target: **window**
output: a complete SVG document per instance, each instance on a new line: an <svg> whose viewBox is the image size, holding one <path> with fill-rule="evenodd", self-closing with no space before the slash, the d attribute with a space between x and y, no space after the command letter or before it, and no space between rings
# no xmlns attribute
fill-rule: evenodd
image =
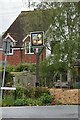
<svg viewBox="0 0 80 120"><path fill-rule="evenodd" d="M10 42L10 46L8 55L13 55L13 47L12 49L13 44L14 43Z"/></svg>
<svg viewBox="0 0 80 120"><path fill-rule="evenodd" d="M12 44L11 46L10 44L10 48L9 55L12 54L13 54Z"/></svg>
<svg viewBox="0 0 80 120"><path fill-rule="evenodd" d="M26 41L25 46L25 54L34 54L33 48L31 48L31 42L29 42L27 43Z"/></svg>

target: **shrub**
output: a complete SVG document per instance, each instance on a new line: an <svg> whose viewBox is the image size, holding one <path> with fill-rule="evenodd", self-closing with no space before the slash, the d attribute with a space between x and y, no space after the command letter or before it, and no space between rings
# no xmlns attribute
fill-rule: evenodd
<svg viewBox="0 0 80 120"><path fill-rule="evenodd" d="M15 66L12 66L8 64L6 66L6 71L8 72L12 72L14 67Z"/></svg>
<svg viewBox="0 0 80 120"><path fill-rule="evenodd" d="M35 97L39 97L44 93L46 93L50 95L50 90L49 92L48 88L42 87L38 87L36 88L35 89Z"/></svg>
<svg viewBox="0 0 80 120"><path fill-rule="evenodd" d="M28 64L28 68L30 72L35 72L36 68L36 65L34 64Z"/></svg>
<svg viewBox="0 0 80 120"><path fill-rule="evenodd" d="M10 72L6 71L5 74L5 86L12 86L13 84L13 76ZM4 70L0 71L0 79L2 80L3 74L4 71L2 71ZM0 83L1 86L2 82L1 80Z"/></svg>
<svg viewBox="0 0 80 120"><path fill-rule="evenodd" d="M30 86L22 87L24 86L17 86L16 89L16 94L17 98L25 97L28 98L38 98L44 93L49 94L50 96L50 92L47 88L39 87L35 88Z"/></svg>
<svg viewBox="0 0 80 120"><path fill-rule="evenodd" d="M33 98L35 99L31 98L21 99L21 98L16 100L15 99L14 105L17 106L24 106L22 105L31 106L39 106L43 105L41 101L38 99Z"/></svg>
<svg viewBox="0 0 80 120"><path fill-rule="evenodd" d="M14 71L16 72L20 72L24 70L28 70L27 66L22 65L24 64L19 64L15 67Z"/></svg>
<svg viewBox="0 0 80 120"><path fill-rule="evenodd" d="M25 98L34 98L35 96L35 91L34 87L30 87L26 86L26 87L21 86L17 86L16 89L16 94L17 98L22 98L20 97Z"/></svg>
<svg viewBox="0 0 80 120"><path fill-rule="evenodd" d="M33 87L27 86L24 93L26 98L34 98L35 96L35 88Z"/></svg>
<svg viewBox="0 0 80 120"><path fill-rule="evenodd" d="M21 99L16 99L14 103L15 106L21 106L26 105L26 99L23 99L19 98Z"/></svg>
<svg viewBox="0 0 80 120"><path fill-rule="evenodd" d="M24 97L24 93L26 88L21 86L17 86L16 89L16 95L18 99Z"/></svg>
<svg viewBox="0 0 80 120"><path fill-rule="evenodd" d="M26 101L27 105L30 106L41 106L42 104L42 103L39 99L33 98L35 99L31 98L27 98Z"/></svg>
<svg viewBox="0 0 80 120"><path fill-rule="evenodd" d="M13 92L15 91L10 91L6 93L8 94L5 93L3 101L3 106L14 106L12 105L17 106L21 106L25 105L30 106L37 106L46 105L50 105L50 104L52 100L52 98L51 98L49 90L46 88L36 87L38 88L27 86L25 87L18 85L16 87L16 99L14 102L14 93Z"/></svg>
<svg viewBox="0 0 80 120"><path fill-rule="evenodd" d="M2 101L2 106L6 106L4 107L9 106L13 106L14 104L14 100L12 96L5 96L3 100Z"/></svg>
<svg viewBox="0 0 80 120"><path fill-rule="evenodd" d="M22 63L18 64L15 68L14 66L14 72L19 72L27 70L26 71L34 72L36 68L35 64L28 64L30 63L23 64Z"/></svg>
<svg viewBox="0 0 80 120"><path fill-rule="evenodd" d="M52 98L49 94L45 93L44 93L39 97L41 98L39 98L42 103L44 104L48 104L52 102Z"/></svg>
<svg viewBox="0 0 80 120"><path fill-rule="evenodd" d="M5 94L3 101L3 106L24 106L22 105L31 106L39 106L46 105L50 105L50 104L52 100L51 95L50 97L49 93L40 92L42 93L38 95L40 96L36 95L38 96L36 98L34 93L36 93L34 91L36 90L32 88L28 89L27 87L27 89L23 87L19 86L18 85L16 92L16 96L17 94L16 100L14 100L14 96L13 92L9 92L9 94Z"/></svg>
<svg viewBox="0 0 80 120"><path fill-rule="evenodd" d="M5 76L5 86L12 86L13 84L13 76L14 75L10 74L10 72L6 71Z"/></svg>

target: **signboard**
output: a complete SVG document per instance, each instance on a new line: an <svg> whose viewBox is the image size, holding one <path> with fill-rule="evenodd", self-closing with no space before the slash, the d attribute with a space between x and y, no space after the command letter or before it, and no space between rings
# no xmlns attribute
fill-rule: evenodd
<svg viewBox="0 0 80 120"><path fill-rule="evenodd" d="M4 53L7 54L10 52L10 44L11 46L10 40L6 39L8 40L4 39L3 42L2 48Z"/></svg>
<svg viewBox="0 0 80 120"><path fill-rule="evenodd" d="M44 32L42 31L38 31L40 32L31 32L31 46L34 47L43 47L44 45L44 41L43 36L44 38Z"/></svg>

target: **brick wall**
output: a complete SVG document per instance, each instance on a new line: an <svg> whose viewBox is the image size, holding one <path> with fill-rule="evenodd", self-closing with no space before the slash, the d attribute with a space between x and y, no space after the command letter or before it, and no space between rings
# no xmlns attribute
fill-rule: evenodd
<svg viewBox="0 0 80 120"><path fill-rule="evenodd" d="M21 50L21 51L18 49L13 51L13 55L8 55L7 58L7 63L11 65L16 65L20 63L27 63L25 62L30 63L36 63L36 55L34 54L25 54L25 50ZM40 56L40 60L44 60L46 57L46 55L45 50ZM1 59L4 60L4 56L0 55ZM1 61L1 60L0 59L0 61Z"/></svg>

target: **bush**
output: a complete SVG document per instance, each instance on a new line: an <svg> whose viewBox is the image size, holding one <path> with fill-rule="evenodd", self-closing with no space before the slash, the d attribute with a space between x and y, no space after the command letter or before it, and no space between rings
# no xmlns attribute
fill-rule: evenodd
<svg viewBox="0 0 80 120"><path fill-rule="evenodd" d="M52 98L49 94L45 93L44 93L39 97L41 98L39 98L41 102L45 105L48 104L52 102Z"/></svg>
<svg viewBox="0 0 80 120"><path fill-rule="evenodd" d="M31 98L21 99L21 98L16 100L15 99L14 105L17 106L24 106L22 105L27 106L39 106L43 105L41 101L38 99L33 98L35 99Z"/></svg>
<svg viewBox="0 0 80 120"><path fill-rule="evenodd" d="M15 67L14 68L14 72L16 72L27 71L34 72L36 68L35 64L28 64L30 63L22 64L21 63L19 64Z"/></svg>
<svg viewBox="0 0 80 120"><path fill-rule="evenodd" d="M13 84L13 76L14 75L10 74L10 72L6 71L5 76L5 86L12 86Z"/></svg>
<svg viewBox="0 0 80 120"><path fill-rule="evenodd" d="M30 87L26 86L27 87L17 86L16 89L16 94L17 98L34 98L35 96L35 92L34 89L35 91L34 87Z"/></svg>
<svg viewBox="0 0 80 120"><path fill-rule="evenodd" d="M6 66L6 71L8 72L12 72L14 67L15 66L12 66L8 64Z"/></svg>
<svg viewBox="0 0 80 120"><path fill-rule="evenodd" d="M27 86L24 93L26 98L34 98L35 96L35 88L33 87Z"/></svg>
<svg viewBox="0 0 80 120"><path fill-rule="evenodd" d="M52 98L51 98L49 90L46 88L37 87L37 88L32 87L28 87L27 85L27 87L17 86L16 89L16 99L14 102L14 98L13 100L14 96L13 91L7 92L8 93L4 95L3 104L3 106L24 106L22 105L31 106L37 106L46 105L50 105L50 104L52 100Z"/></svg>
<svg viewBox="0 0 80 120"><path fill-rule="evenodd" d="M6 71L5 74L5 86L12 86L13 84L13 76L10 72ZM2 71L4 70L0 71L0 79L2 80L3 74L4 71ZM2 82L1 80L0 83L1 86Z"/></svg>
<svg viewBox="0 0 80 120"><path fill-rule="evenodd" d="M14 98L11 96L5 96L3 100L2 98L2 106L6 106L4 107L9 106L13 106L14 104Z"/></svg>
<svg viewBox="0 0 80 120"><path fill-rule="evenodd" d="M36 98L34 97L38 98L44 93L49 94L50 96L50 92L47 88L39 87L36 88L28 86L25 87L21 86L17 86L16 89L16 94L17 98L25 97L26 98Z"/></svg>
<svg viewBox="0 0 80 120"><path fill-rule="evenodd" d="M44 93L46 93L50 95L50 90L49 92L48 88L42 87L38 87L36 88L35 89L35 97L39 97Z"/></svg>
<svg viewBox="0 0 80 120"><path fill-rule="evenodd" d="M25 95L24 96L25 90L26 88L21 86L17 86L16 89L16 95L18 99L24 97Z"/></svg>
<svg viewBox="0 0 80 120"><path fill-rule="evenodd" d="M23 99L19 98L21 99L16 99L14 103L15 106L21 106L26 105L26 99Z"/></svg>
<svg viewBox="0 0 80 120"><path fill-rule="evenodd" d="M29 98L25 100L27 101L26 102L28 106L41 106L42 104L42 103L39 99L33 98L35 99L31 98Z"/></svg>
<svg viewBox="0 0 80 120"><path fill-rule="evenodd" d="M14 70L16 72L20 72L26 70L28 71L28 69L27 65L25 65L20 63L20 64L17 65Z"/></svg>

